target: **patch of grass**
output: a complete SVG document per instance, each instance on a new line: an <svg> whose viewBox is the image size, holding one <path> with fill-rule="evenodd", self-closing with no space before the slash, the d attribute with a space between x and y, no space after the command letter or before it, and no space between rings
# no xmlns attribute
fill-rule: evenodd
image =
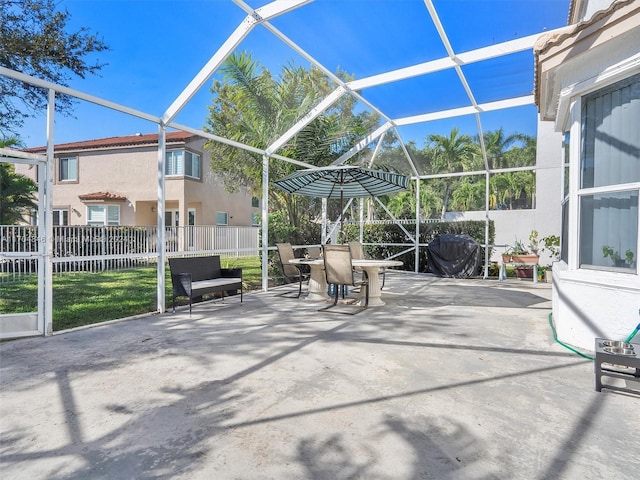
<svg viewBox="0 0 640 480"><path fill-rule="evenodd" d="M53 330L57 331L156 311L156 267L140 267L134 269L96 273L80 272L57 274L53 276ZM18 282L0 283L0 313L23 313L37 311L37 279L35 275L31 275ZM245 291L261 287L261 267L259 257L229 259L221 258L222 267L242 267ZM167 307L171 305L171 281L168 268L165 274L165 296Z"/></svg>

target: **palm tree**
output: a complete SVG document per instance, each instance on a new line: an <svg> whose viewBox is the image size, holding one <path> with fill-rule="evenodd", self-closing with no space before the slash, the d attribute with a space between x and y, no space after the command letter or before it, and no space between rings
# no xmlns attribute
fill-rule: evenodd
<svg viewBox="0 0 640 480"><path fill-rule="evenodd" d="M267 148L292 126L333 89L327 78L320 70L313 68L309 70L291 65L283 68L278 78L273 78L272 74L245 52L228 57L220 70L224 81L215 81L212 90L216 95L209 109L210 113L205 130L261 149ZM311 122L285 143L276 153L319 166L327 165L357 142L362 135L378 123L376 118L352 114L354 103L351 97L347 96ZM241 185L247 188L256 196L260 196L262 191L262 159L257 155L215 142L208 142L206 146L210 152L212 169L223 181L227 190L232 191ZM312 209L319 210L320 202L303 197L281 193L276 189L270 189L269 195L271 211L286 211L290 225L298 227L309 222L307 217L315 215ZM273 161L269 170L272 179L284 177L298 167L286 162Z"/></svg>
<svg viewBox="0 0 640 480"><path fill-rule="evenodd" d="M14 165L6 162L0 162L0 225L12 225L24 222L26 217L32 209L36 209L38 206L35 200L35 194L37 191L37 184L31 179L27 177L16 173ZM18 147L23 145L18 137L8 137L0 139L0 148Z"/></svg>
<svg viewBox="0 0 640 480"><path fill-rule="evenodd" d="M411 219L415 218L416 213L415 198L415 183L411 182L409 189L395 194L390 198L386 205L390 212L397 218L406 218ZM420 198L419 200L420 208L418 219L430 218L432 213L436 211L439 206L439 200L433 191L426 186L423 181L420 190Z"/></svg>
<svg viewBox="0 0 640 480"><path fill-rule="evenodd" d="M474 181L468 177L465 177L454 191L452 196L455 207L461 211L477 210L483 204L485 195L485 185L484 181Z"/></svg>
<svg viewBox="0 0 640 480"><path fill-rule="evenodd" d="M521 134L517 134L505 135L502 126L500 128L494 131L489 131L484 133L484 143L490 168L498 169L507 167L506 162L505 155L504 155L508 148L512 146L517 141L525 141L525 136Z"/></svg>
<svg viewBox="0 0 640 480"><path fill-rule="evenodd" d="M426 137L430 147L435 151L435 161L432 166L435 173L452 173L459 172L464 170L464 165L470 163L473 158L478 152L478 148L469 135L460 135L458 128L453 128L448 136L433 134ZM444 179L445 187L442 203L441 219L444 219L446 212L453 179L449 177Z"/></svg>

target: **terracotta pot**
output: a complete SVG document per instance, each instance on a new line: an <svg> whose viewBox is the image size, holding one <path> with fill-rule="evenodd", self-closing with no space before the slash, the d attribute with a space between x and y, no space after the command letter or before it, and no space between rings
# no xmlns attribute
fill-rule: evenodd
<svg viewBox="0 0 640 480"><path fill-rule="evenodd" d="M514 263L532 263L530 264L538 263L539 259L539 255L529 254L514 254L511 261Z"/></svg>
<svg viewBox="0 0 640 480"><path fill-rule="evenodd" d="M507 263L511 261L511 255L507 254L502 254L502 261L503 263Z"/></svg>
<svg viewBox="0 0 640 480"><path fill-rule="evenodd" d="M530 267L516 267L515 270L516 278L531 279L533 278L533 268L532 266Z"/></svg>

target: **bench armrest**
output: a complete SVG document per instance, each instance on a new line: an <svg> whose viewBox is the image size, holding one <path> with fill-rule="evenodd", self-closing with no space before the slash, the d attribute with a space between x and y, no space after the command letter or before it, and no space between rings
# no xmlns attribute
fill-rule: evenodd
<svg viewBox="0 0 640 480"><path fill-rule="evenodd" d="M221 268L221 276L224 278L242 278L242 268Z"/></svg>
<svg viewBox="0 0 640 480"><path fill-rule="evenodd" d="M185 296L190 297L192 290L192 273L174 273L176 274L171 274L173 293L174 296Z"/></svg>

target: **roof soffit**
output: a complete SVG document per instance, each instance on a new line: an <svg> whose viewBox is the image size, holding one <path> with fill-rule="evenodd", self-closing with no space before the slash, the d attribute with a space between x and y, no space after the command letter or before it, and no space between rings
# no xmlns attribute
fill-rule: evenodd
<svg viewBox="0 0 640 480"><path fill-rule="evenodd" d="M584 55L595 56L601 47L612 41L619 41L625 33L637 27L640 14L640 5L631 0L620 0L613 3L609 9L598 12L590 20L566 27L567 28L549 35L542 35L534 47L535 63L535 102L543 120L555 120L555 112L560 91L563 87L562 80L566 72L571 72L578 61L583 63Z"/></svg>

